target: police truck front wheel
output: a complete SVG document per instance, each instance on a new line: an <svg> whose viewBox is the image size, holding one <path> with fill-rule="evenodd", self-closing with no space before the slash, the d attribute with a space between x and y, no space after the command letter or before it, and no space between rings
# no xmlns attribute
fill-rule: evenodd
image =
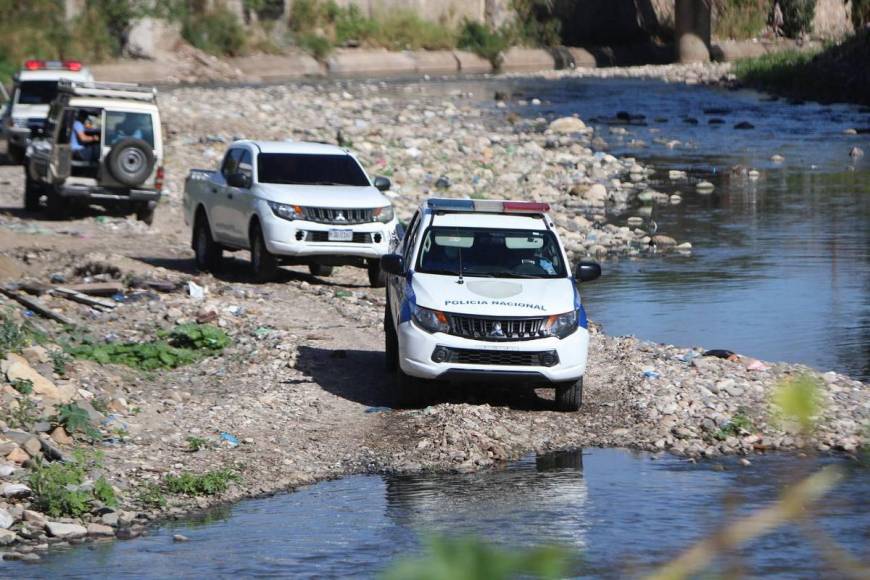
<svg viewBox="0 0 870 580"><path fill-rule="evenodd" d="M583 379L582 377L576 381L555 386L556 390L555 397L557 410L565 412L572 412L577 411L582 407L583 384Z"/></svg>
<svg viewBox="0 0 870 580"><path fill-rule="evenodd" d="M386 282L386 274L381 270L379 261L373 260L368 263L367 268L369 281L371 288L380 288L385 286Z"/></svg>
<svg viewBox="0 0 870 580"><path fill-rule="evenodd" d="M426 401L425 392L425 384L423 380L406 374L397 363L393 397L394 407L401 408L418 408L424 405Z"/></svg>

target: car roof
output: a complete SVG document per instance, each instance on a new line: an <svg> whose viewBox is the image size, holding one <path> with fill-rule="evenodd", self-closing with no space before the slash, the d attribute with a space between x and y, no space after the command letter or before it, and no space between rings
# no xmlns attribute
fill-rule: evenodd
<svg viewBox="0 0 870 580"><path fill-rule="evenodd" d="M22 70L18 72L16 76L18 81L22 82L33 81L55 81L61 79L68 79L78 81L91 81L93 77L88 69L86 68L79 71L59 70L54 69L38 70Z"/></svg>
<svg viewBox="0 0 870 580"><path fill-rule="evenodd" d="M248 140L241 140L233 143L233 145L248 143L257 147L261 153L313 154L326 155L351 155L348 151L338 146L329 144L299 141L270 141Z"/></svg>
<svg viewBox="0 0 870 580"><path fill-rule="evenodd" d="M469 212L452 212L433 212L431 224L435 226L458 227L472 227L502 229L547 230L549 221L540 215Z"/></svg>

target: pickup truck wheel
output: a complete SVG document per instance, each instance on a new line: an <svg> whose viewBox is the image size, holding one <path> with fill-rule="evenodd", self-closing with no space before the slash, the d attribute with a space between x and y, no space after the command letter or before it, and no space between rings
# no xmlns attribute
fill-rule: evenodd
<svg viewBox="0 0 870 580"><path fill-rule="evenodd" d="M334 271L334 267L330 265L316 264L309 264L309 271L311 275L321 277L331 277Z"/></svg>
<svg viewBox="0 0 870 580"><path fill-rule="evenodd" d="M390 307L389 301L385 307L384 321L385 349L385 367L387 371L396 371L398 368L398 359L399 355L398 340Z"/></svg>
<svg viewBox="0 0 870 580"><path fill-rule="evenodd" d="M216 272L220 270L223 256L223 250L220 245L215 242L212 236L207 218L202 213L196 217L192 241L192 246L195 253L195 259L197 268L202 271Z"/></svg>
<svg viewBox="0 0 870 580"><path fill-rule="evenodd" d="M25 181L24 204L25 211L35 212L40 210L40 199L43 193L43 189L38 182L32 179L27 168L25 168Z"/></svg>
<svg viewBox="0 0 870 580"><path fill-rule="evenodd" d="M583 379L582 377L575 382L568 383L561 385L557 385L555 394L557 410L565 412L574 412L579 410L582 406L583 384Z"/></svg>
<svg viewBox="0 0 870 580"><path fill-rule="evenodd" d="M372 288L380 288L386 285L386 274L381 270L379 261L372 261L367 266L369 283Z"/></svg>
<svg viewBox="0 0 870 580"><path fill-rule="evenodd" d="M153 223L156 207L148 203L145 203L138 206L136 210L136 219L144 223L150 227Z"/></svg>
<svg viewBox="0 0 870 580"><path fill-rule="evenodd" d="M25 154L26 150L22 147L17 145L9 144L7 148L7 156L9 160L12 164L22 164L25 158Z"/></svg>
<svg viewBox="0 0 870 580"><path fill-rule="evenodd" d="M67 217L69 210L69 200L65 198L57 191L56 187L50 187L46 193L46 208L50 218L59 219Z"/></svg>
<svg viewBox="0 0 870 580"><path fill-rule="evenodd" d="M397 364L396 373L396 378L394 382L393 401L394 407L399 408L419 408L426 405L427 400L426 393L426 385L424 380L408 375Z"/></svg>
<svg viewBox="0 0 870 580"><path fill-rule="evenodd" d="M251 265L255 279L259 282L266 282L276 279L278 268L277 258L268 251L263 235L261 227L256 223L252 226L251 233Z"/></svg>

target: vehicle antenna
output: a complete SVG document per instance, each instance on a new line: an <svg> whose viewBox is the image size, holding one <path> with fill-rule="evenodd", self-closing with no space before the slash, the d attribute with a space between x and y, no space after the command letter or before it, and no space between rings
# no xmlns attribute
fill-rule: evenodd
<svg viewBox="0 0 870 580"><path fill-rule="evenodd" d="M456 284L464 284L463 273L462 247L458 247L459 270L459 277Z"/></svg>

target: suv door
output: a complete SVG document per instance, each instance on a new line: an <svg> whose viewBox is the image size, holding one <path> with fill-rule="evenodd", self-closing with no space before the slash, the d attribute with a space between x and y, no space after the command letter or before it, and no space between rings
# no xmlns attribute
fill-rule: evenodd
<svg viewBox="0 0 870 580"><path fill-rule="evenodd" d="M218 241L229 244L237 244L237 238L233 231L235 225L232 221L233 213L227 191L226 177L238 170L238 166L243 150L239 148L232 148L227 151L219 172L210 184L209 197L206 202L209 209L209 213L213 234Z"/></svg>
<svg viewBox="0 0 870 580"><path fill-rule="evenodd" d="M71 152L70 143L76 112L75 108L64 108L60 113L60 117L54 125L48 125L53 130L49 137L52 141L51 156L49 164L48 181L56 183L61 183L69 177L71 172Z"/></svg>

